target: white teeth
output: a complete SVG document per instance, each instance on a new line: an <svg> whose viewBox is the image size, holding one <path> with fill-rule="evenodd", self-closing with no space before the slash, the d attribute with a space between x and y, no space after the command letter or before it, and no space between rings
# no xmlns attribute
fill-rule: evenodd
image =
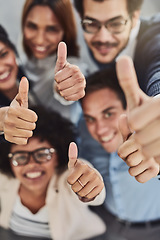
<svg viewBox="0 0 160 240"><path fill-rule="evenodd" d="M46 47L43 47L37 46L35 47L37 51L41 51L42 52L46 51Z"/></svg>
<svg viewBox="0 0 160 240"><path fill-rule="evenodd" d="M0 80L2 80L8 77L10 73L9 71L6 72L0 75Z"/></svg>
<svg viewBox="0 0 160 240"><path fill-rule="evenodd" d="M113 132L112 134L111 134L108 136L103 137L100 139L104 142L107 142L111 140L114 136Z"/></svg>
<svg viewBox="0 0 160 240"><path fill-rule="evenodd" d="M26 176L29 178L33 179L38 177L42 175L42 172L29 172L31 173L26 173Z"/></svg>

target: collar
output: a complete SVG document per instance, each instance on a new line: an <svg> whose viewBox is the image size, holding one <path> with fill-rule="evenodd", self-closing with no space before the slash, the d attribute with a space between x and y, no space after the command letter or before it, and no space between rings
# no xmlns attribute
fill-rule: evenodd
<svg viewBox="0 0 160 240"><path fill-rule="evenodd" d="M131 31L128 43L127 45L123 50L118 56L116 59L117 62L117 60L120 56L124 56L125 55L129 56L133 59L134 59L134 55L137 42L137 39L140 28L140 23L141 23L139 19L137 23L137 24Z"/></svg>

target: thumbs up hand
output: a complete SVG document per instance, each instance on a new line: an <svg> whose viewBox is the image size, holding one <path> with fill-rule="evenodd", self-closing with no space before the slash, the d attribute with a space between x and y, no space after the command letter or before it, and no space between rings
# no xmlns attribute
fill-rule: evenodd
<svg viewBox="0 0 160 240"><path fill-rule="evenodd" d="M131 58L127 56L123 56L118 59L116 66L117 75L119 83L124 92L129 110L130 111L146 102L146 101L150 99L139 87L137 79L136 74L133 63Z"/></svg>
<svg viewBox="0 0 160 240"><path fill-rule="evenodd" d="M118 154L125 162L129 167L129 174L134 177L138 182L142 183L146 182L157 175L159 172L159 164L154 160L156 159L152 158L146 159L144 155L142 153L140 144L139 144L135 141L134 134L135 133L131 134L130 130L127 124L127 116L125 115L121 115L119 123L119 128L123 137L124 143L120 146L118 150Z"/></svg>
<svg viewBox="0 0 160 240"><path fill-rule="evenodd" d="M86 202L92 201L102 190L104 186L103 180L100 177L100 176L94 168L92 168L86 163L82 161L77 158L78 152L76 144L72 142L69 147L69 153L68 151L69 160L68 164L69 174L67 181L71 186L72 190L76 193L81 201Z"/></svg>
<svg viewBox="0 0 160 240"><path fill-rule="evenodd" d="M135 131L131 138L130 136L130 140L120 147L119 152L120 156L124 159L129 166L134 166L138 163L136 155L141 157L143 165L140 162L139 169L144 170L140 166L142 166L150 169L151 163L152 161L153 167L155 166L154 174L152 171L153 176L158 171L158 167L155 163L155 160L160 162L160 130L160 114L157 110L160 105L160 99L147 96L140 88L138 84L136 75L132 60L128 57L122 57L118 59L116 68L117 70L117 74L120 86L121 86L125 94L128 108L128 115L127 119L128 129L132 129L122 133L124 140L128 140L127 139L127 134L131 135L131 131ZM130 146L133 145L134 152L133 149L129 158L129 152L124 153L124 148ZM146 170L146 174L143 174L143 179L139 181L147 181L148 178L151 178ZM135 163L131 161L132 155L135 159ZM121 132L123 131L125 127L121 127ZM129 141L132 139L131 143Z"/></svg>
<svg viewBox="0 0 160 240"><path fill-rule="evenodd" d="M28 80L24 77L20 80L19 89L18 93L11 103L6 112L4 118L3 128L5 139L10 142L22 145L27 144L27 142L28 138L32 136L33 132L32 130L34 130L36 126L35 122L37 121L37 117L36 113L28 109L28 95L29 85Z"/></svg>
<svg viewBox="0 0 160 240"><path fill-rule="evenodd" d="M60 42L58 46L57 56L57 60L55 68L55 74L56 88L58 92L65 100L70 101L76 101L83 97L85 95L85 91L86 81L78 66L74 65L71 64L67 62L67 47L65 43L64 42Z"/></svg>
<svg viewBox="0 0 160 240"><path fill-rule="evenodd" d="M22 78L19 85L19 89L18 93L14 99L11 103L11 105L12 107L21 106L25 108L28 108L28 98L29 84L27 78L23 77Z"/></svg>

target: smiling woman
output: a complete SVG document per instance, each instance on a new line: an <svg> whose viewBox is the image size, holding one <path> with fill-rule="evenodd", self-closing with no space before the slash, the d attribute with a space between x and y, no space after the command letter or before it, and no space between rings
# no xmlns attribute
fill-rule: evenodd
<svg viewBox="0 0 160 240"><path fill-rule="evenodd" d="M19 43L18 50L28 78L33 82L33 90L39 101L43 105L54 109L61 113L64 116L68 118L73 119L70 115L73 107L75 114L75 108L78 104L71 104L64 100L60 101L59 96L56 90L54 78L55 74L55 69L57 57L57 52L58 44L62 41L66 43L67 49L67 61L71 64L78 65L83 73L85 68L83 63L80 62L79 55L79 48L76 41L77 35L76 24L72 5L70 0L26 0L24 6L22 14L22 37ZM70 77L74 74L70 74L69 78Z"/></svg>
<svg viewBox="0 0 160 240"><path fill-rule="evenodd" d="M18 85L20 80L23 75L24 77L24 72L22 66L18 64L18 55L15 47L10 40L7 33L4 28L0 25L0 106L8 106L14 98L18 92ZM32 100L35 102L33 95L32 96ZM31 97L31 93L30 91L30 95Z"/></svg>
<svg viewBox="0 0 160 240"><path fill-rule="evenodd" d="M78 47L76 41L76 25L73 12L72 7L70 0L41 0L37 1L33 0L26 0L23 11L22 16L23 45L26 52L28 56L33 56L38 59L46 58L46 57L55 53L57 49L58 43L63 40L66 44L68 49L68 56L73 56L78 57Z"/></svg>
<svg viewBox="0 0 160 240"><path fill-rule="evenodd" d="M57 113L48 109L48 111L40 107L32 108L37 113L38 117L37 126L32 137L31 137L26 145L18 145L7 142L0 144L0 212L0 227L12 230L15 234L23 236L37 237L37 239L44 238L57 240L61 239L66 240L77 240L88 239L97 240L104 239L105 226L102 220L88 208L88 205L98 205L103 202L105 195L103 188L103 182L101 177L95 169L75 157L75 161L74 166L71 166L71 171L67 170L68 156L68 149L70 142L74 141L76 134L74 127L69 121L63 118ZM69 166L73 164L70 159L74 155L71 148L69 152ZM80 185L81 180L84 185ZM84 205L83 200L87 201ZM72 153L70 158L70 151Z"/></svg>
<svg viewBox="0 0 160 240"><path fill-rule="evenodd" d="M17 79L18 71L18 67L16 61L16 51L14 46L10 41L6 32L2 26L0 24L0 104L1 106L6 105L8 105L8 102L14 98L18 91L18 88L16 83Z"/></svg>

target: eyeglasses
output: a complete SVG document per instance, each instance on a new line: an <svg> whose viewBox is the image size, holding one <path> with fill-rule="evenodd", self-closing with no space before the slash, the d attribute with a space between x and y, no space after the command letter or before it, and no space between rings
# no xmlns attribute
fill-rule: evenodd
<svg viewBox="0 0 160 240"><path fill-rule="evenodd" d="M41 149L36 149L36 150L31 152L25 151L18 151L13 153L9 153L8 156L13 166L20 166L28 164L29 160L30 160L30 156L32 156L35 162L41 164L51 160L53 153L57 151L53 148L39 148Z"/></svg>
<svg viewBox="0 0 160 240"><path fill-rule="evenodd" d="M86 18L81 21L82 27L85 32L94 34L98 32L101 28L104 25L110 33L115 34L117 34L123 32L127 23L129 19L111 19L105 22L101 22L95 19Z"/></svg>

